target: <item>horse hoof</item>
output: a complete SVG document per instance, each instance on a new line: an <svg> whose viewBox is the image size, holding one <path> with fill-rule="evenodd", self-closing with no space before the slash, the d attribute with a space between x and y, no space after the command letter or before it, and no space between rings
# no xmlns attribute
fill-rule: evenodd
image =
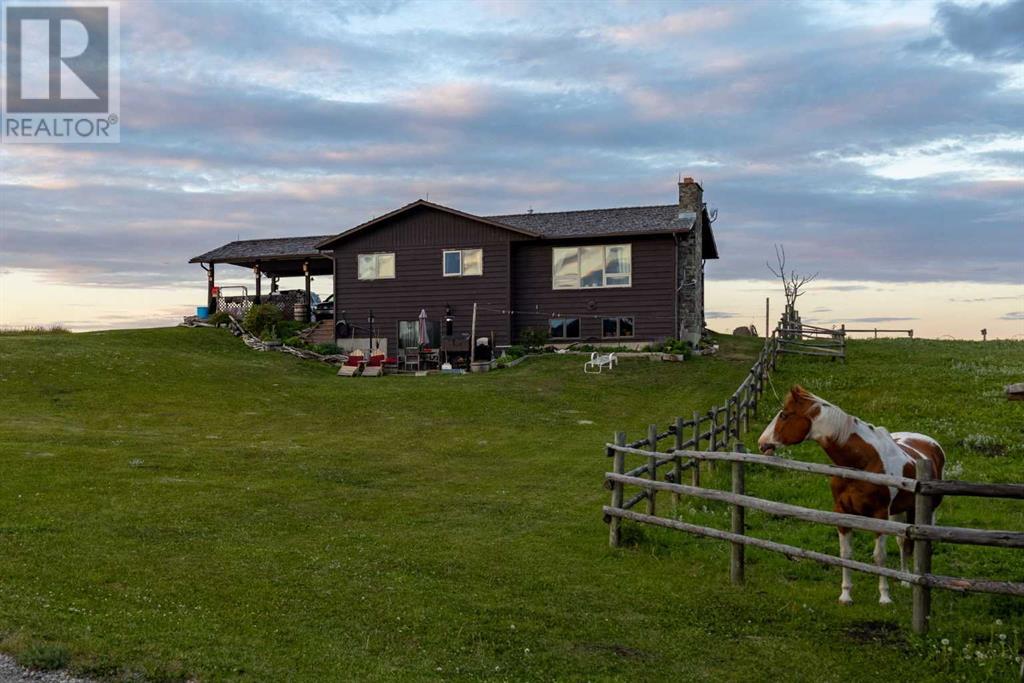
<svg viewBox="0 0 1024 683"><path fill-rule="evenodd" d="M884 606L887 605L892 605L893 603L892 598L888 596L884 596L879 598L879 604Z"/></svg>
<svg viewBox="0 0 1024 683"><path fill-rule="evenodd" d="M843 595L845 596L840 596L839 600L838 600L840 604L845 606L852 605L853 601L852 597Z"/></svg>

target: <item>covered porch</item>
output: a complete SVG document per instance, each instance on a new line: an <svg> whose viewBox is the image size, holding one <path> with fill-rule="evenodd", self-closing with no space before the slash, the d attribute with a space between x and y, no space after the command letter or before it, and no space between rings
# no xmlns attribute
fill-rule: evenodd
<svg viewBox="0 0 1024 683"><path fill-rule="evenodd" d="M312 307L311 281L315 276L333 275L333 261L330 254L317 250L316 245L330 236L309 236L305 237L248 240L235 241L190 259L189 263L199 263L207 274L207 300L210 313L223 310L234 315L242 315L253 305L271 303L280 307L284 316L290 320L298 312L304 322L311 321ZM230 265L251 270L253 285L251 290L247 285L232 285L220 286L217 280L218 266ZM296 290L281 291L278 284L279 278L300 277L304 279L304 288ZM264 294L263 279L269 279L268 291Z"/></svg>

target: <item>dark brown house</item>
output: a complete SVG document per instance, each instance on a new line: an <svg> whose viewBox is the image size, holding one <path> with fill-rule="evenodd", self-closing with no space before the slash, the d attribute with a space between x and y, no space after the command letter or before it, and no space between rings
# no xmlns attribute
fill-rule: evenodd
<svg viewBox="0 0 1024 683"><path fill-rule="evenodd" d="M700 185L688 178L679 184L679 203L670 205L492 216L478 216L420 200L333 236L235 242L191 260L208 264L231 262L277 276L334 270L335 315L339 335L386 337L390 351L415 344L419 314L426 311L431 341L438 344L442 336L467 337L475 303L477 337L493 334L497 347L514 343L530 329L558 344L576 341L620 343L676 338L697 341L703 328L703 261L719 257Z"/></svg>

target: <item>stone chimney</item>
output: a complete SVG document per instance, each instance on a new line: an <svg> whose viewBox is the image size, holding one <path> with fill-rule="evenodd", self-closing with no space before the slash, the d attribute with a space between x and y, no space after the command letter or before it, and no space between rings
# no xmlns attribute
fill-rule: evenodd
<svg viewBox="0 0 1024 683"><path fill-rule="evenodd" d="M699 343L704 327L704 278L702 252L703 212L703 188L691 177L685 177L678 185L679 193L679 213L688 215L693 221L693 228L687 233L680 235L678 243L676 321L678 338L695 344Z"/></svg>
<svg viewBox="0 0 1024 683"><path fill-rule="evenodd" d="M679 207L681 212L687 211L696 213L699 217L703 207L703 191L701 185L694 181L693 177L684 177L683 181L679 183Z"/></svg>

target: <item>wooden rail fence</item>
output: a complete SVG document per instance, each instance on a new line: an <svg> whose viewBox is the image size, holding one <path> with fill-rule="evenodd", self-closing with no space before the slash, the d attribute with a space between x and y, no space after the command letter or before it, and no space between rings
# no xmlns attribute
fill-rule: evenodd
<svg viewBox="0 0 1024 683"><path fill-rule="evenodd" d="M784 317L780 322L775 334L780 339L780 352L787 354L825 357L845 362L846 354L846 332L845 327L838 329L831 329L804 324Z"/></svg>
<svg viewBox="0 0 1024 683"><path fill-rule="evenodd" d="M611 503L603 508L612 547L620 544L622 519L727 541L732 544L730 572L733 582L742 585L745 573L745 549L748 545L783 554L792 559L804 559L907 582L913 585L913 627L916 633L927 633L930 611L930 590L936 588L965 592L986 592L1024 597L1024 583L944 576L932 573L931 564L933 541L1024 549L1024 532L938 526L934 524L935 497L960 496L1024 499L1024 485L933 480L928 461L919 462L915 479L747 453L741 444L726 453L727 444L750 430L751 418L756 416L764 389L782 354L821 356L845 359L847 330L819 328L784 318L766 342L742 383L724 403L705 412L695 411L691 418L678 417L664 430L649 424L646 437L629 443L624 432L616 432L613 443L606 444L606 455L613 458L613 471L605 474L604 487L611 491ZM746 494L745 471L746 464L859 480L910 492L915 495L915 525L824 511L753 497ZM748 509L815 523L841 526L901 537L914 543L914 567L909 572L848 559L746 535L745 514ZM683 495L732 505L731 529L724 531L658 515L657 492L668 492L676 509ZM701 487L701 467L703 463L730 462L732 469L731 492ZM626 456L639 457L641 464L626 471ZM659 452L659 442L672 438L672 449ZM626 499L626 485L639 489ZM632 510L644 501L644 513ZM688 470L690 483L682 483Z"/></svg>
<svg viewBox="0 0 1024 683"><path fill-rule="evenodd" d="M931 572L932 542L954 543L1024 549L1024 532L940 526L934 524L935 496L980 496L1024 500L1024 485L932 480L931 464L925 460L917 462L916 479L745 453L741 444L732 452L715 452L681 448L665 453L625 445L625 433L616 432L614 442L606 445L606 453L613 458L613 470L605 474L606 488L611 489L611 503L602 510L609 525L611 546L619 546L623 519L731 542L732 546L730 573L733 583L743 584L745 573L745 546L749 545L782 554L792 559L804 559L907 582L913 585L913 630L920 635L928 631L932 587L964 592L986 592L1024 597L1024 583L945 576ZM912 524L819 510L754 497L747 494L744 467L749 464L856 480L897 488L915 494L916 523ZM745 513L748 509L813 523L838 526L901 537L914 543L913 571L905 571L852 560L746 535ZM683 495L732 505L731 528L725 531L657 515L656 496L659 491L670 493L676 505ZM700 486L699 461L723 461L732 463L731 491L724 491ZM647 463L628 472L625 468L626 456L637 456ZM682 484L678 474L685 467L694 471L692 484ZM629 503L647 500L645 513L631 511ZM625 500L625 486L640 488L640 493ZM662 482L658 480L659 466L672 465ZM650 436L657 431L652 424Z"/></svg>

